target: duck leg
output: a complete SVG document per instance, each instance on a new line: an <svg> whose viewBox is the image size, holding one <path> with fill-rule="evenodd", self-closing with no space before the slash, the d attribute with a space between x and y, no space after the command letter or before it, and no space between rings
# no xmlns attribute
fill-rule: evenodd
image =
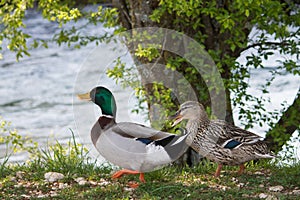
<svg viewBox="0 0 300 200"><path fill-rule="evenodd" d="M243 174L245 167L243 163L242 165L241 163L240 168L238 172L239 175Z"/></svg>
<svg viewBox="0 0 300 200"><path fill-rule="evenodd" d="M219 177L220 175L221 170L223 165L222 164L218 164L217 170L216 171L214 175L215 177Z"/></svg>
<svg viewBox="0 0 300 200"><path fill-rule="evenodd" d="M142 183L145 183L146 182L144 178L144 173L139 173L141 172L131 170L123 169L121 170L120 170L116 172L112 175L112 178L119 178L125 174L140 174L139 179ZM129 183L129 186L133 188L136 188L140 185L137 183Z"/></svg>

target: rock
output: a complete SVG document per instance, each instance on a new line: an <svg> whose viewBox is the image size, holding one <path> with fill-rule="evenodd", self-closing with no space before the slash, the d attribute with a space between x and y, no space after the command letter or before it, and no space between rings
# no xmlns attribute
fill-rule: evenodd
<svg viewBox="0 0 300 200"><path fill-rule="evenodd" d="M271 195L267 195L269 196L265 199L268 200L277 200L277 197Z"/></svg>
<svg viewBox="0 0 300 200"><path fill-rule="evenodd" d="M21 196L21 197L26 199L30 199L31 196L24 194L23 194L19 196Z"/></svg>
<svg viewBox="0 0 300 200"><path fill-rule="evenodd" d="M260 184L259 186L260 188L264 188L264 184Z"/></svg>
<svg viewBox="0 0 300 200"><path fill-rule="evenodd" d="M263 193L259 194L259 196L260 199L273 200L277 200L277 197Z"/></svg>
<svg viewBox="0 0 300 200"><path fill-rule="evenodd" d="M51 191L50 192L50 197L53 197L58 196L57 192Z"/></svg>
<svg viewBox="0 0 300 200"><path fill-rule="evenodd" d="M103 186L109 185L110 183L111 182L107 181L106 180L101 178L99 183L98 184L98 185Z"/></svg>
<svg viewBox="0 0 300 200"><path fill-rule="evenodd" d="M60 173L54 172L48 172L44 174L44 177L47 182L55 182L64 178L64 175Z"/></svg>
<svg viewBox="0 0 300 200"><path fill-rule="evenodd" d="M95 186L99 184L95 181L89 181L89 185L90 184L94 186Z"/></svg>
<svg viewBox="0 0 300 200"><path fill-rule="evenodd" d="M285 188L283 186L279 185L277 186L273 186L269 188L270 191L275 192L279 192L283 190Z"/></svg>
<svg viewBox="0 0 300 200"><path fill-rule="evenodd" d="M298 189L299 190L296 189L292 191L292 194L295 195L300 195L300 190Z"/></svg>
<svg viewBox="0 0 300 200"><path fill-rule="evenodd" d="M80 185L86 185L88 182L84 179L86 178L80 177L79 177L74 180Z"/></svg>
<svg viewBox="0 0 300 200"><path fill-rule="evenodd" d="M262 172L258 171L253 174L257 175L264 175Z"/></svg>
<svg viewBox="0 0 300 200"><path fill-rule="evenodd" d="M242 194L242 197L245 198L249 198L251 196L248 194Z"/></svg>
<svg viewBox="0 0 300 200"><path fill-rule="evenodd" d="M16 188L24 187L24 184L21 182L19 182L15 185L13 186Z"/></svg>
<svg viewBox="0 0 300 200"><path fill-rule="evenodd" d="M15 177L10 177L10 181L13 182L17 182L17 178Z"/></svg>
<svg viewBox="0 0 300 200"><path fill-rule="evenodd" d="M66 183L59 183L58 187L59 189L63 189L68 187L68 184Z"/></svg>
<svg viewBox="0 0 300 200"><path fill-rule="evenodd" d="M130 192L134 191L134 188L124 187L124 191L126 191Z"/></svg>
<svg viewBox="0 0 300 200"><path fill-rule="evenodd" d="M259 198L261 199L265 199L269 196L268 195L264 193L260 193L262 194L259 194Z"/></svg>
<svg viewBox="0 0 300 200"><path fill-rule="evenodd" d="M74 179L76 183L77 181L77 183L84 180L86 179L83 177L78 177Z"/></svg>
<svg viewBox="0 0 300 200"><path fill-rule="evenodd" d="M40 194L36 197L39 198L46 198L48 196L44 194Z"/></svg>
<svg viewBox="0 0 300 200"><path fill-rule="evenodd" d="M238 181L239 180L234 177L233 176L231 180L233 180L231 181L237 183Z"/></svg>
<svg viewBox="0 0 300 200"><path fill-rule="evenodd" d="M245 186L245 184L243 183L239 183L238 182L237 187L241 188Z"/></svg>
<svg viewBox="0 0 300 200"><path fill-rule="evenodd" d="M23 179L23 178L25 174L25 172L21 171L17 171L16 173L16 177L19 179Z"/></svg>

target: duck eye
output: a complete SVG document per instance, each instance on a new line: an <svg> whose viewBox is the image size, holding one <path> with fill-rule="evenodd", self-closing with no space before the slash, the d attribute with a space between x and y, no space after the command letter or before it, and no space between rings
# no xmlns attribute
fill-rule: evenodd
<svg viewBox="0 0 300 200"><path fill-rule="evenodd" d="M104 102L105 100L103 96L100 96L100 101Z"/></svg>

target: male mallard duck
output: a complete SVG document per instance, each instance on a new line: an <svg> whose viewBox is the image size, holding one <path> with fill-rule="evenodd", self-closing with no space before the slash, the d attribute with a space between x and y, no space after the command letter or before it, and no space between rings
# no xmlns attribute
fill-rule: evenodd
<svg viewBox="0 0 300 200"><path fill-rule="evenodd" d="M210 120L202 104L194 101L188 101L180 105L180 108L173 117L176 119L172 126L174 126L184 119L188 120L186 127L188 137L186 139L187 144L200 154L219 164L214 176L218 177L222 168L222 165L239 165L240 169L238 173L242 174L244 170L244 163L254 159L269 158L274 158L274 156L268 149L266 143L262 140L263 138L253 133L232 125L220 120Z"/></svg>
<svg viewBox="0 0 300 200"><path fill-rule="evenodd" d="M116 123L116 103L113 95L106 87L97 87L93 89L89 93L78 95L79 98L93 101L97 105L101 108L102 114L91 130L91 138L94 145L101 155L110 162L125 169L116 172L112 177L114 178L118 178L125 174L140 174L139 178L141 182L145 182L143 172L148 172L178 159L188 147L185 142L186 135L180 136L150 128L143 125L129 122L124 122ZM137 184L131 186L136 188Z"/></svg>

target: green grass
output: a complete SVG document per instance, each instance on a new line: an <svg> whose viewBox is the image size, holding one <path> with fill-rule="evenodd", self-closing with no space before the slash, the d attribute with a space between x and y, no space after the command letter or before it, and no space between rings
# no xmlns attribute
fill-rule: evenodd
<svg viewBox="0 0 300 200"><path fill-rule="evenodd" d="M99 199L151 199L155 200L164 199L214 199L218 200L223 199L260 199L259 196L262 193L269 195L268 199L300 199L300 196L292 192L300 190L300 162L295 162L292 166L284 165L278 165L278 163L271 163L267 160L256 163L252 162L247 164L246 172L238 177L237 173L238 167L233 167L225 166L219 178L212 177L217 166L213 163L208 161L204 161L194 168L174 166L167 166L159 170L144 174L147 182L134 189L128 187L128 182L133 181L138 182L138 175L128 175L116 180L111 179L111 175L115 169L109 165L98 165L88 157L86 149L75 141L73 133L68 145L64 145L57 143L53 145L49 145L47 149L27 148L23 148L31 154L31 160L22 164L16 164L12 165L6 162L9 157L0 164L0 195L1 199L74 199L78 200ZM60 172L65 175L65 178L56 182L51 183L44 181L44 174L50 171ZM271 192L269 187L280 185L285 189L279 192ZM74 180L79 177L83 177L87 181L87 185L80 185ZM16 133L12 138L22 140ZM18 140L18 147L22 146L23 142Z"/></svg>
<svg viewBox="0 0 300 200"><path fill-rule="evenodd" d="M299 199L299 196L290 193L300 187L300 165L277 167L271 164L262 163L248 166L245 174L238 176L236 167L227 167L223 170L220 178L213 178L215 164L201 164L193 168L170 166L145 174L146 183L141 185L136 189L132 189L127 186L129 181L134 181L138 182L138 176L130 175L114 180L110 178L113 171L110 167L96 166L91 167L92 164L85 163L81 165L82 170L86 165L86 170L82 171L81 169L75 173L78 163L73 166L69 165L69 171L65 169L60 171L67 177L57 182L49 183L44 181L44 173L48 172L48 167L44 164L45 168L36 166L36 162L27 164L10 166L10 173L5 176L0 178L0 195L4 199L22 199L26 198L35 199L130 199L232 199L259 199L258 195L264 193L280 199ZM84 177L89 183L85 185L79 185L75 180L76 177ZM285 188L280 192L275 192L269 191L269 187L279 185ZM65 184L67 188L59 187L60 184ZM22 176L16 176L22 171ZM60 168L55 168L58 172Z"/></svg>

